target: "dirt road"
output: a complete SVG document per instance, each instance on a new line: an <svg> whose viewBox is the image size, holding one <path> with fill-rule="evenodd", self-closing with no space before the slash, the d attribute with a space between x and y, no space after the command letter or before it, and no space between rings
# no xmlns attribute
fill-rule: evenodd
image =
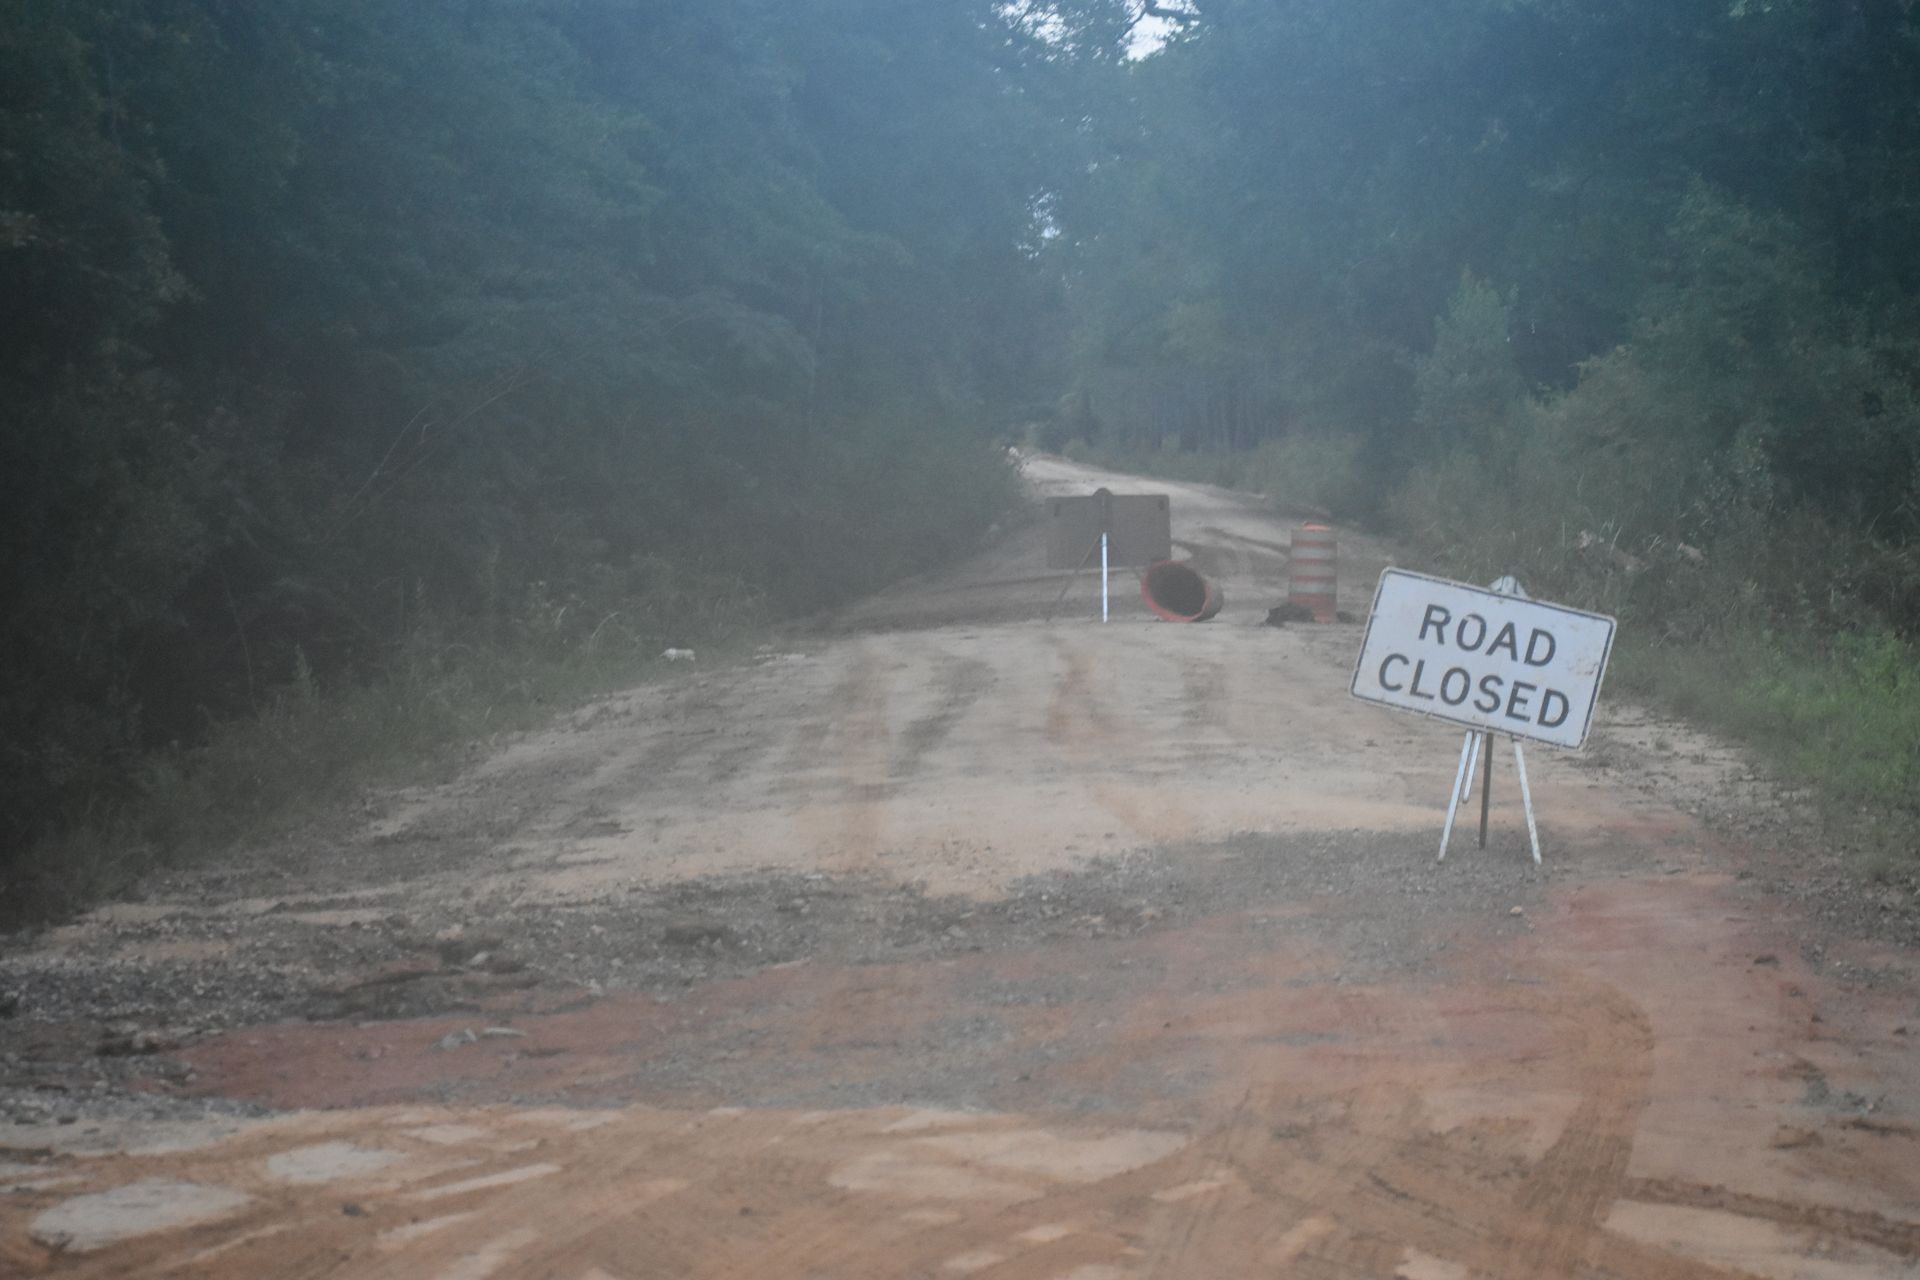
<svg viewBox="0 0 1920 1280"><path fill-rule="evenodd" d="M1284 593L1288 525L1243 497L1030 459L1039 490L1171 492L1178 549L1226 586L1228 611L1205 626L1158 623L1126 583L1106 627L1085 577L1046 622L1064 577L1044 571L1037 529L1019 530L958 572L892 590L744 663L675 674L488 750L447 784L373 797L360 819L151 885L145 897L1 949L0 1274L21 1276L731 1278L1122 1280L1133 1277L1849 1278L1920 1274L1920 988L1910 951L1823 915L1793 877L1813 861L1735 835L1779 812L1763 781L1715 743L1607 699L1585 755L1533 759L1547 866L1531 867L1508 772L1497 772L1491 846L1432 860L1458 738L1450 730L1353 704L1344 693L1359 627L1260 625ZM1386 549L1343 530L1341 608L1362 615Z"/></svg>

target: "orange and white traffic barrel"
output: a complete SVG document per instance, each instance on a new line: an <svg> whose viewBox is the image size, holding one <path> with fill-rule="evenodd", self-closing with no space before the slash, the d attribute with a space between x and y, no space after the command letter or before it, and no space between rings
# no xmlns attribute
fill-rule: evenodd
<svg viewBox="0 0 1920 1280"><path fill-rule="evenodd" d="M1328 525L1309 523L1297 527L1292 534L1291 544L1289 602L1312 612L1315 622L1328 623L1336 621L1336 539L1334 530Z"/></svg>

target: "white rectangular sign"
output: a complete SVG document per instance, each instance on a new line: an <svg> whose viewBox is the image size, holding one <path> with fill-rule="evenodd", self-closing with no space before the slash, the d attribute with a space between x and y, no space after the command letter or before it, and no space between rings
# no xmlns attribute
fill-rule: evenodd
<svg viewBox="0 0 1920 1280"><path fill-rule="evenodd" d="M1568 748L1584 745L1616 629L1614 618L1391 568L1380 579L1351 686L1353 697L1467 726Z"/></svg>

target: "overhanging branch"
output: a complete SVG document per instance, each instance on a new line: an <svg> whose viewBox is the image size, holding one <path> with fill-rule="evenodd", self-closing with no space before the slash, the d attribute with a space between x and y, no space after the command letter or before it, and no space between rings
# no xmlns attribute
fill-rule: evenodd
<svg viewBox="0 0 1920 1280"><path fill-rule="evenodd" d="M1149 16L1173 22L1182 26L1188 25L1198 20L1199 14L1193 10L1184 8L1176 9L1167 7L1154 0L1142 0L1140 8L1129 21L1126 28L1129 33Z"/></svg>

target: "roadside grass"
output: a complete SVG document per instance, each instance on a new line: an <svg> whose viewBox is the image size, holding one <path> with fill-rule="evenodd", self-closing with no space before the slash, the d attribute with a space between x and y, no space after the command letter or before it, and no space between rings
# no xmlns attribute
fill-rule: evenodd
<svg viewBox="0 0 1920 1280"><path fill-rule="evenodd" d="M1789 786L1805 785L1816 800L1835 840L1857 851L1859 869L1878 880L1920 872L1920 654L1913 645L1885 632L1840 635L1824 641L1808 636L1765 633L1731 636L1683 647L1624 643L1611 677L1619 688L1746 745Z"/></svg>
<svg viewBox="0 0 1920 1280"><path fill-rule="evenodd" d="M771 633L770 620L755 601L744 598L713 606L701 617L669 628L604 624L583 636L521 634L481 646L425 631L410 637L387 670L372 680L325 689L305 669L264 699L253 715L216 726L198 746L155 752L139 762L132 785L14 860L0 881L0 929L60 919L99 901L125 894L145 875L163 866L189 863L242 843L267 840L325 818L371 785L404 785L436 777L494 735L527 729L587 700L681 669L661 655L667 645L692 648L703 667L735 660Z"/></svg>

